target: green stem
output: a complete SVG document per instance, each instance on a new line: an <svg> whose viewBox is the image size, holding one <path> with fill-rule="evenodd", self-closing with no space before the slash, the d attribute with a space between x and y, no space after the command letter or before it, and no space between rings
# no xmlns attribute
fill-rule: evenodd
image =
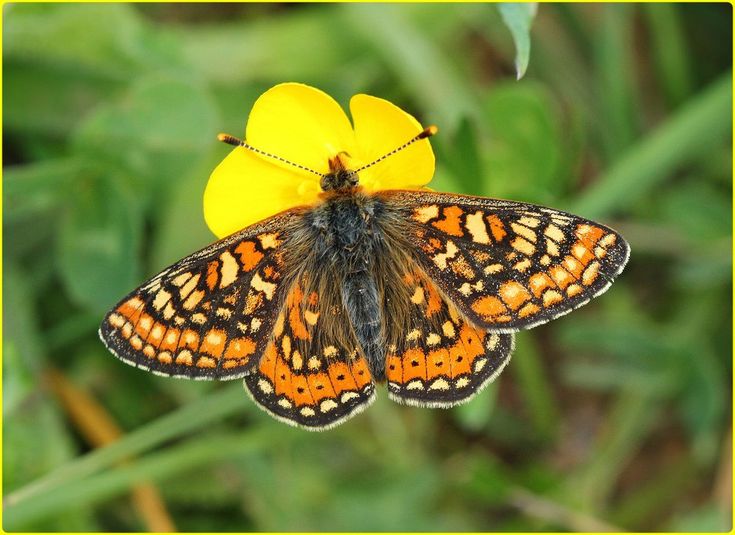
<svg viewBox="0 0 735 535"><path fill-rule="evenodd" d="M140 428L108 446L93 451L59 468L53 472L19 489L5 498L4 503L6 520L9 512L37 500L39 496L60 491L73 483L90 476L124 459L148 450L168 440L178 437L224 418L241 409L245 401L245 394L240 384L226 387L204 398L187 405L170 414Z"/></svg>
<svg viewBox="0 0 735 535"><path fill-rule="evenodd" d="M69 481L63 486L47 486L43 491L36 494L32 500L25 499L12 505L6 505L4 513L4 528L9 531L22 529L34 522L63 511L71 507L77 508L84 505L92 505L126 492L135 484L146 481L160 481L168 476L225 459L231 459L263 448L272 435L263 431L211 436L192 440L179 446L169 448L165 451L153 453L135 462L121 466L87 478Z"/></svg>

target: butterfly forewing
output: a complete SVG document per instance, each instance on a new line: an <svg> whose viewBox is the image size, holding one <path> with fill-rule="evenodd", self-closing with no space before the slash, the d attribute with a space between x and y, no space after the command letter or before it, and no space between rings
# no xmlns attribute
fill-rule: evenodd
<svg viewBox="0 0 735 535"><path fill-rule="evenodd" d="M498 332L511 332L541 324L573 310L606 290L612 281L622 270L628 258L629 246L617 232L603 225L563 212L526 203L421 191L394 191L381 194L389 203L402 207L408 220L407 239L412 244L417 260L444 293L474 325Z"/></svg>
<svg viewBox="0 0 735 535"><path fill-rule="evenodd" d="M227 379L241 377L256 365L269 339L282 300L285 263L284 258L284 244L290 228L300 217L300 212L294 210L271 218L221 240L169 267L124 298L105 318L100 328L100 336L107 347L123 361L158 374L203 379Z"/></svg>
<svg viewBox="0 0 735 535"><path fill-rule="evenodd" d="M433 407L450 407L469 400L500 373L509 360L513 347L513 334L491 333L473 326L464 319L457 310L440 292L417 265L412 270L404 275L402 281L409 289L410 301L409 312L404 324L396 332L397 338L389 344L386 362L386 376L389 395L393 400L406 404Z"/></svg>
<svg viewBox="0 0 735 535"><path fill-rule="evenodd" d="M335 293L321 292L309 283L303 275L291 287L286 297L285 304L273 328L273 339L267 346L259 365L244 379L245 386L255 401L270 414L287 423L313 430L330 428L360 411L373 401L375 388L367 363L349 326L349 320L340 302L334 302ZM341 332L334 335L334 326L340 326Z"/></svg>

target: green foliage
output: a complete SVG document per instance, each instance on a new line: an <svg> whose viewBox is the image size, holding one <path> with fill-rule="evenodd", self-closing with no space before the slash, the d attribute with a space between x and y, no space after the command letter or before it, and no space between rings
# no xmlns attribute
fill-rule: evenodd
<svg viewBox="0 0 735 535"><path fill-rule="evenodd" d="M709 43L731 39L728 5L542 5L513 4L397 4L8 4L4 12L4 244L3 437L4 529L46 531L145 530L128 497L136 482L155 481L180 531L381 531L686 530L729 530L730 510L721 489L730 469L732 292L731 57ZM609 223L630 240L631 264L607 294L573 314L518 336L516 353L502 376L469 404L447 411L400 407L381 396L368 411L335 430L316 435L287 427L255 409L240 386L160 379L112 359L95 335L102 312L146 277L213 240L202 220L201 201L208 174L228 151L214 140L218 130L241 134L251 104L264 89L282 81L302 81L324 89L344 104L357 91L386 97L442 131L431 140L438 158L434 189L544 203ZM127 433L116 443L91 452L44 381L51 367L94 394Z"/></svg>

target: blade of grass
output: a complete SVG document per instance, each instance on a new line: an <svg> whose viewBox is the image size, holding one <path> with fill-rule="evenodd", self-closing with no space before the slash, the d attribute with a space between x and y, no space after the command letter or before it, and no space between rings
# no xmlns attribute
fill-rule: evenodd
<svg viewBox="0 0 735 535"><path fill-rule="evenodd" d="M559 426L559 412L558 405L552 394L552 389L541 361L536 338L528 333L522 332L517 335L516 353L511 369L521 391L526 405L528 414L536 431L546 439L551 438L554 432Z"/></svg>
<svg viewBox="0 0 735 535"><path fill-rule="evenodd" d="M603 8L599 38L594 41L597 45L595 53L598 88L598 101L603 120L600 134L608 160L613 160L627 148L632 145L636 136L637 126L635 122L635 87L632 42L633 7L627 4L605 4Z"/></svg>
<svg viewBox="0 0 735 535"><path fill-rule="evenodd" d="M606 422L606 428L598 437L596 445L588 456L589 461L581 466L579 470L566 478L565 491L566 496L565 503L574 504L589 512L598 510L612 491L621 471L631 457L635 453L647 436L650 429L660 412L659 406L650 394L633 391L622 391L614 404L610 415Z"/></svg>
<svg viewBox="0 0 735 535"><path fill-rule="evenodd" d="M88 443L94 447L99 448L119 440L123 433L117 423L105 408L87 391L76 385L59 370L49 368L46 373L45 378L66 411L71 421ZM157 487L148 482L142 482L132 487L132 502L148 531L157 532L172 532L177 530Z"/></svg>
<svg viewBox="0 0 735 535"><path fill-rule="evenodd" d="M653 64L657 71L661 86L670 105L675 106L683 102L692 91L693 83L691 72L691 59L688 44L684 35L680 17L680 7L673 4L658 3L656 4L643 4L642 8L646 22L649 27L652 44Z"/></svg>
<svg viewBox="0 0 735 535"><path fill-rule="evenodd" d="M95 504L126 492L131 486L146 481L162 481L165 477L221 460L226 460L264 448L272 442L273 436L271 429L232 434L222 434L195 439L163 451L150 454L135 462L124 465L87 478L71 481L62 486L47 487L44 492L36 494L32 500L25 500L10 506L6 504L3 517L5 530L12 531L21 529L27 524L71 508Z"/></svg>
<svg viewBox="0 0 735 535"><path fill-rule="evenodd" d="M87 454L71 462L49 474L19 489L5 498L4 503L6 514L14 508L33 501L40 495L58 491L65 488L71 484L102 470L127 457L144 452L166 441L186 434L222 419L240 410L245 402L245 397L241 384L226 387L206 397L189 404L130 433L116 442Z"/></svg>
<svg viewBox="0 0 735 535"><path fill-rule="evenodd" d="M627 205L649 193L669 176L677 167L717 148L725 141L732 131L732 73L730 72L713 83L687 102L683 108L639 143L631 148L592 186L579 196L569 209L587 217L602 218L614 211Z"/></svg>

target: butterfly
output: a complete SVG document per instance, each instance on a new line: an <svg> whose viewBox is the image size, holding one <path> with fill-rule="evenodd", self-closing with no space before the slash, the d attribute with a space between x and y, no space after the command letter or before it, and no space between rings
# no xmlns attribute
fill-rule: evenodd
<svg viewBox="0 0 735 535"><path fill-rule="evenodd" d="M258 221L171 265L125 297L105 317L98 332L108 349L124 362L160 375L198 379L241 379L254 402L277 419L312 431L331 428L360 412L374 400L377 384L385 383L390 399L403 404L427 407L451 407L468 401L501 373L513 350L515 332L548 322L581 306L605 291L627 263L630 248L620 234L605 225L565 212L528 203L414 189L367 190L360 182L367 170L408 151L437 132L432 125L365 165L356 165L347 152L336 152L326 159L324 173L223 133L219 139L269 164L315 174L321 190L313 202L291 208Z"/></svg>

